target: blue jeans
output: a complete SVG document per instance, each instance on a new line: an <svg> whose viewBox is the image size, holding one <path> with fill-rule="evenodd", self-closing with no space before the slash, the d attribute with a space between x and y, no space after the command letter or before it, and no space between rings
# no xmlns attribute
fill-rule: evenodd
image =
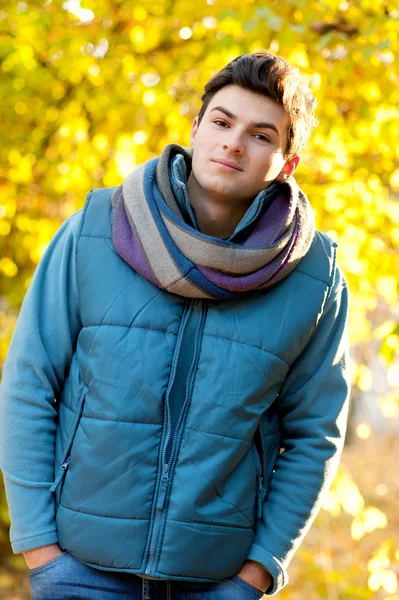
<svg viewBox="0 0 399 600"><path fill-rule="evenodd" d="M134 575L120 572L111 572L95 569L83 563L64 551L61 555L39 567L29 570L32 600L258 600L264 596L262 592L236 575L228 578L218 583L206 583L170 580L151 580Z"/></svg>

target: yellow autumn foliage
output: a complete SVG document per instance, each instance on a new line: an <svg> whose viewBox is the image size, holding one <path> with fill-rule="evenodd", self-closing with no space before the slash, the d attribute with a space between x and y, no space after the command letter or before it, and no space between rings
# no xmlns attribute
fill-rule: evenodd
<svg viewBox="0 0 399 600"><path fill-rule="evenodd" d="M348 280L351 292L352 379L355 400L359 393L377 396L381 411L388 419L399 416L398 356L399 352L398 300L399 246L399 9L396 0L288 0L279 3L266 0L138 0L134 2L67 0L63 2L29 0L21 2L3 2L0 8L0 93L3 125L0 134L0 372L17 314L37 263L61 222L82 206L91 188L117 185L137 165L159 154L164 145L173 141L187 146L190 126L199 109L201 92L208 78L237 55L263 48L281 54L299 68L314 90L319 104L319 125L303 155L297 174L298 182L310 198L319 228L339 243L339 261ZM305 549L297 560L313 573L313 592L302 579L280 595L286 600L328 598L393 600L398 597L399 549L390 540L390 524L384 499L389 488L385 481L377 481L374 495L366 498L359 482L364 475L342 465L324 505L319 522L346 520L347 544L365 547L363 570L352 564L334 572L334 545L312 550L308 563ZM5 500L0 498L0 589L14 577L1 571L2 564L12 565L7 538ZM371 366L378 351L391 389L380 392ZM372 423L360 421L353 433L359 444L373 444ZM344 577L349 568L353 580L364 582L356 585ZM387 465L395 448L383 457ZM323 528L324 544L330 533ZM377 548L370 540L379 539Z"/></svg>

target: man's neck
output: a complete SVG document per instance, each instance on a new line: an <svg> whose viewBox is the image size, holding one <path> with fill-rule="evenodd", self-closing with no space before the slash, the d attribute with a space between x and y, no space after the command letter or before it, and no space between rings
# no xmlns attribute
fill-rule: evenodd
<svg viewBox="0 0 399 600"><path fill-rule="evenodd" d="M248 208L250 203L246 204L230 205L224 201L207 195L202 188L199 187L195 179L190 175L187 183L187 187L189 199L195 210L198 222L201 232L206 235L222 239L226 239L231 236Z"/></svg>

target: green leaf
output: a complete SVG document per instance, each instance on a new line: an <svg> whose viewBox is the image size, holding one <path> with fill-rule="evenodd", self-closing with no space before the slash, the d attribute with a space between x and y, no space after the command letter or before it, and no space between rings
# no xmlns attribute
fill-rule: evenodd
<svg viewBox="0 0 399 600"><path fill-rule="evenodd" d="M255 13L273 30L276 31L280 30L283 24L283 19L273 11L271 9L264 7L255 9Z"/></svg>
<svg viewBox="0 0 399 600"><path fill-rule="evenodd" d="M331 31L327 33L322 35L319 41L316 46L317 51L320 52L329 45L332 40L334 37L335 33Z"/></svg>
<svg viewBox="0 0 399 600"><path fill-rule="evenodd" d="M250 33L257 25L257 21L253 19L246 21L243 26L243 31L246 33Z"/></svg>

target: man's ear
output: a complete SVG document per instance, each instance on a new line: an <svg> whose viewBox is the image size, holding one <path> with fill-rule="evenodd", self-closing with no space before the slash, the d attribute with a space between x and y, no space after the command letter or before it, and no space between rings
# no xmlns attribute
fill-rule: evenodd
<svg viewBox="0 0 399 600"><path fill-rule="evenodd" d="M283 181L287 179L288 177L292 176L298 166L298 165L300 161L300 156L297 155L292 158L287 160L284 165L278 176L276 177L275 181Z"/></svg>
<svg viewBox="0 0 399 600"><path fill-rule="evenodd" d="M196 116L193 121L190 136L190 147L193 148L194 146L194 142L195 138L198 128L199 124L198 120L198 116Z"/></svg>

